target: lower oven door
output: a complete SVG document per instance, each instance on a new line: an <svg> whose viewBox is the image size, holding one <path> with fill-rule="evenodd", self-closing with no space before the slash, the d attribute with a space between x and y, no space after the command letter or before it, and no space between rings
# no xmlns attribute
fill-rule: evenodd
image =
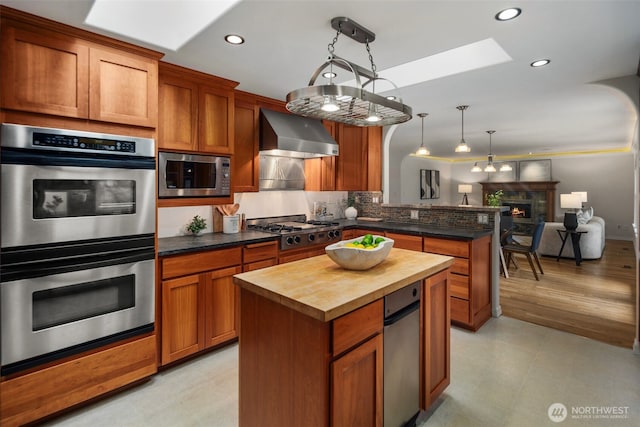
<svg viewBox="0 0 640 427"><path fill-rule="evenodd" d="M3 375L11 373L124 338L133 335L153 330L154 316L155 260L151 259L11 281L0 283L0 333L1 339L0 356Z"/></svg>

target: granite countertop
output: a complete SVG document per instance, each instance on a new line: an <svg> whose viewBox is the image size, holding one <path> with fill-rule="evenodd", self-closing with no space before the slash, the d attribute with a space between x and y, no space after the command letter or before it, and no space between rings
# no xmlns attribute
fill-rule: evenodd
<svg viewBox="0 0 640 427"><path fill-rule="evenodd" d="M452 257L408 250L393 248L388 256L383 262L368 270L362 271L345 270L330 259L327 255L323 255L234 275L234 282L242 288L282 305L321 321L327 322L379 299L403 287L432 275L449 267L455 261Z"/></svg>
<svg viewBox="0 0 640 427"><path fill-rule="evenodd" d="M349 220L343 219L338 221L347 229L352 228L365 228L375 230L380 230L423 236L440 237L471 240L493 234L493 230L474 230L432 226L420 224L413 224L382 221Z"/></svg>
<svg viewBox="0 0 640 427"><path fill-rule="evenodd" d="M219 233L207 233L197 236L183 236L158 238L158 256L166 256L180 254L204 250L209 250L252 243L256 243L279 239L278 235L257 231L253 231L249 230L231 234Z"/></svg>
<svg viewBox="0 0 640 427"><path fill-rule="evenodd" d="M257 231L249 230L231 234L217 233L207 233L197 236L182 236L158 238L158 256L167 256L205 250L210 250L239 245L262 242L279 239L278 235ZM471 240L492 234L493 230L473 230L438 227L423 225L381 221L371 221L338 219L337 222L346 229L353 228L363 228L422 236L442 237L467 240Z"/></svg>

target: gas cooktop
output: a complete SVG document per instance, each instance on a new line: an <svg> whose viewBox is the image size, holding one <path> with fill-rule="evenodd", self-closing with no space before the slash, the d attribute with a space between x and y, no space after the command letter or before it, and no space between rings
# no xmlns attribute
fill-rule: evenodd
<svg viewBox="0 0 640 427"><path fill-rule="evenodd" d="M305 214L287 216L247 219L247 229L257 230L277 234L282 236L280 242L280 250L285 250L298 248L306 246L332 242L340 240L342 228L338 222L325 221L307 220Z"/></svg>

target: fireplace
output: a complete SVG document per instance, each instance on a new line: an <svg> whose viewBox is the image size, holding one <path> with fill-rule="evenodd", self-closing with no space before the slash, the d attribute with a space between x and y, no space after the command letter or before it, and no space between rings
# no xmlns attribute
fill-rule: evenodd
<svg viewBox="0 0 640 427"><path fill-rule="evenodd" d="M510 214L515 218L532 218L532 204L527 202L520 201L514 202L516 201L503 201L502 206L509 206L510 210Z"/></svg>

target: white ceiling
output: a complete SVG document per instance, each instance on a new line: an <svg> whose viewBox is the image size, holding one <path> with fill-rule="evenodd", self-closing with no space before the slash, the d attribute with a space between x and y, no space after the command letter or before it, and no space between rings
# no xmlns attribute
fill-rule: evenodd
<svg viewBox="0 0 640 427"><path fill-rule="evenodd" d="M295 1L243 0L175 52L132 40L128 41L165 52L163 60L240 82L238 89L283 100L289 91L306 86L312 73L327 58L327 46L336 34L329 22L335 16L346 16L377 34L370 48L379 71L488 38L495 40L513 60L401 88L403 101L413 108L414 119L399 126L393 136L392 149L410 153L420 145L421 125L416 113L425 112L425 144L434 156L452 158L486 158L489 140L485 130L494 129L493 152L496 156L522 156L530 152L548 154L579 151L624 149L630 147L637 121L638 69L640 54L640 0L476 1L359 0L339 1L299 0ZM2 4L71 25L126 40L122 37L85 25L84 21L92 5L92 0L0 0ZM335 54L368 68L369 63L364 46L342 35L336 44ZM471 105L465 113L465 139L472 149L471 154L454 154L453 149L460 139L461 117L456 105ZM494 19L496 12L511 6L521 7L522 15L513 21L499 22ZM242 46L230 46L222 38L229 33L241 34L247 40ZM178 0L125 0L146 2L151 7L160 8ZM551 59L551 65L537 69L528 65L541 57ZM634 101L612 86L619 86L632 94ZM173 31L168 25L163 31Z"/></svg>

